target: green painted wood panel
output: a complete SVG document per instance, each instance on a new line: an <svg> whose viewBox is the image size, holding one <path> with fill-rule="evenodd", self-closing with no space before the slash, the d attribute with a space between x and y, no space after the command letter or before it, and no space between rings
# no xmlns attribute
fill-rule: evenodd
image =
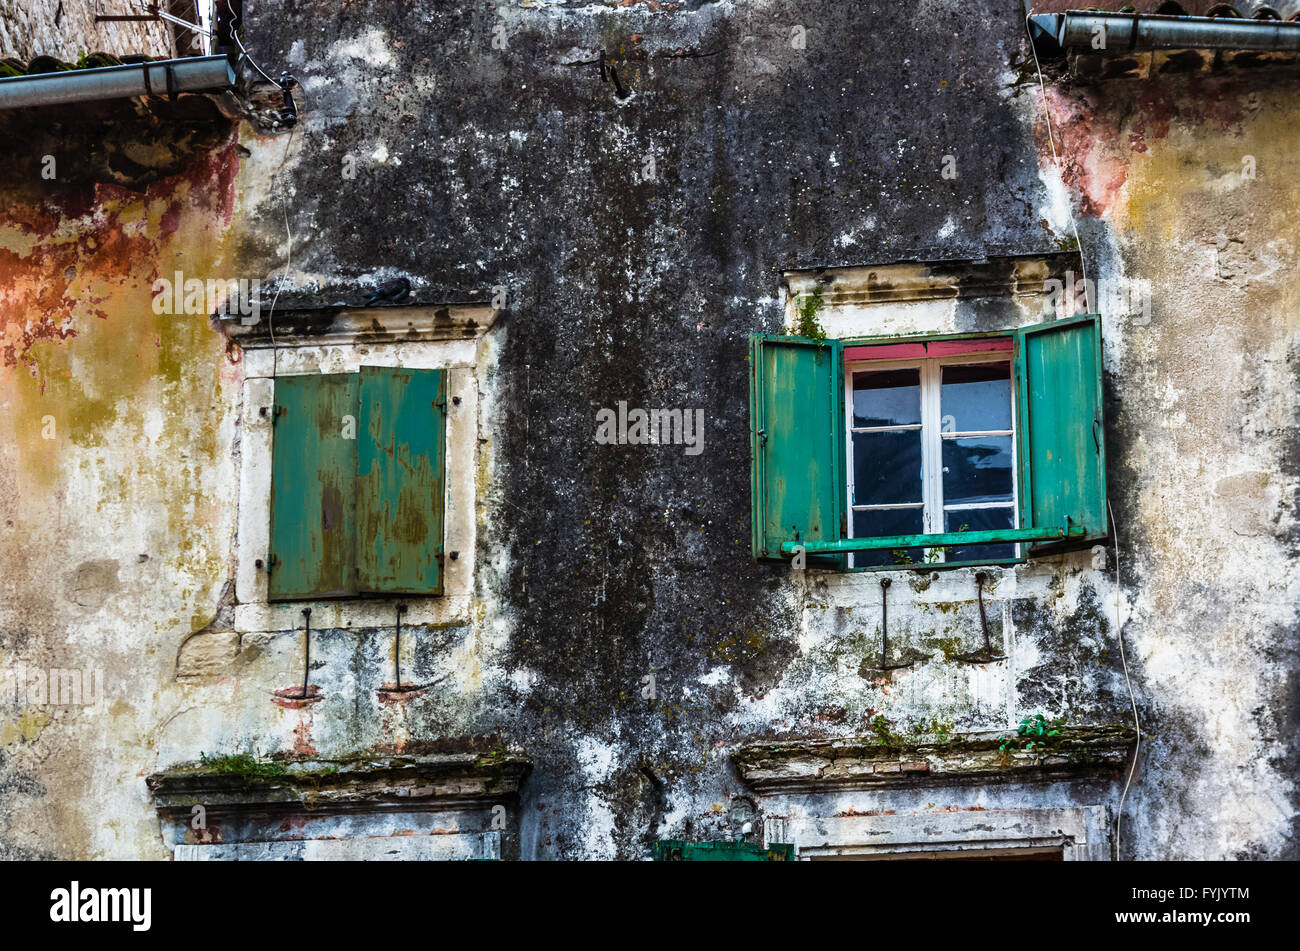
<svg viewBox="0 0 1300 951"><path fill-rule="evenodd" d="M1067 526L1083 529L1075 544L1089 544L1108 536L1105 471L1105 432L1102 401L1102 365L1100 321L1094 314L1025 327L1016 333L1016 370L1018 393L1021 512L1021 525L1038 527Z"/></svg>
<svg viewBox="0 0 1300 951"><path fill-rule="evenodd" d="M269 598L275 600L341 596L355 593L355 522L358 397L356 374L279 377L275 382L275 401L273 423Z"/></svg>
<svg viewBox="0 0 1300 951"><path fill-rule="evenodd" d="M443 370L362 367L360 373L361 430L358 448L358 512L357 577L360 592L441 595L445 474L444 469L446 374Z"/></svg>
<svg viewBox="0 0 1300 951"><path fill-rule="evenodd" d="M726 841L691 842L680 840L657 840L652 853L653 861L745 861L752 862L775 861L794 861L794 844L775 844L765 847L757 843Z"/></svg>
<svg viewBox="0 0 1300 951"><path fill-rule="evenodd" d="M796 541L830 541L844 537L847 483L845 460L842 349L839 341L826 341L820 345L807 338L753 335L750 340L752 547L756 559L781 559L781 544ZM844 565L843 555L824 555L809 559L809 563Z"/></svg>

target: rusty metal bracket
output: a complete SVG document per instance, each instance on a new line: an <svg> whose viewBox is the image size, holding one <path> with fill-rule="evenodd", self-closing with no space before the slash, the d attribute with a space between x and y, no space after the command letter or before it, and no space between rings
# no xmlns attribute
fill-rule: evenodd
<svg viewBox="0 0 1300 951"><path fill-rule="evenodd" d="M402 617L409 609L407 604L398 602L395 606L396 614L396 622L394 632L394 681L379 686L378 693L381 701L388 702L406 698L419 697L430 684L403 683L401 673L401 645Z"/></svg>
<svg viewBox="0 0 1300 951"><path fill-rule="evenodd" d="M407 608L407 604L397 604L396 609L395 642L394 664L395 670L395 681L396 689L399 691L403 689L400 672L401 619Z"/></svg>
<svg viewBox="0 0 1300 951"><path fill-rule="evenodd" d="M303 682L300 696L304 699L308 698L310 662L310 640L311 636L310 623L312 608L308 607L301 610L305 620L304 627L304 659Z"/></svg>
<svg viewBox="0 0 1300 951"><path fill-rule="evenodd" d="M395 606L396 610L396 616L394 650L394 682L391 688L387 685L381 686L381 694L391 696L397 694L417 694L428 686L409 683L403 683L401 675L401 646L402 614L409 612L408 604L400 603Z"/></svg>
<svg viewBox="0 0 1300 951"><path fill-rule="evenodd" d="M880 581L882 596L882 646L880 666L876 669L885 670L903 669L914 666L915 662L889 664L888 659L888 619L887 592L891 584L891 579L884 578Z"/></svg>
<svg viewBox="0 0 1300 951"><path fill-rule="evenodd" d="M954 656L958 662L977 664L986 664L1006 659L1004 655L994 654L992 649L985 608L982 596L982 588L988 576L983 572L977 572L975 576L977 587L977 596L984 643L982 650Z"/></svg>
<svg viewBox="0 0 1300 951"><path fill-rule="evenodd" d="M107 22L154 22L160 19L157 3L144 4L145 9L150 12L142 14L107 14L101 13L101 5L100 0L96 0L92 9L94 23Z"/></svg>

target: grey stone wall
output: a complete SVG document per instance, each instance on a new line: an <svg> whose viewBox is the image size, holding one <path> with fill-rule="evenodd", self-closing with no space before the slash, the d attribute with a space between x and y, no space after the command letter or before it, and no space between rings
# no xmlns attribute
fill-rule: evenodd
<svg viewBox="0 0 1300 951"><path fill-rule="evenodd" d="M50 56L74 63L81 53L107 52L114 55L141 54L157 57L176 56L172 27L162 22L96 22L94 0L0 0L0 56L13 57L25 62L37 56ZM101 5L103 13L118 14L138 13L143 4L127 4L124 0L107 0Z"/></svg>

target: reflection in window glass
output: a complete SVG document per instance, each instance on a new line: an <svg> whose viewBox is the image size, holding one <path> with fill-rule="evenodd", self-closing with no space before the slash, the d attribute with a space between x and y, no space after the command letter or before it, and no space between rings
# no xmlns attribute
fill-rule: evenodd
<svg viewBox="0 0 1300 951"><path fill-rule="evenodd" d="M1011 501L1013 489L1011 436L953 437L942 441L943 498L946 505L979 502Z"/></svg>
<svg viewBox="0 0 1300 951"><path fill-rule="evenodd" d="M1010 365L1006 361L986 364L958 364L942 366L941 413L944 418L944 432L1002 431L1011 429Z"/></svg>
<svg viewBox="0 0 1300 951"><path fill-rule="evenodd" d="M919 506L914 508L862 510L853 512L853 536L858 537L873 537L918 534L923 531L923 509ZM924 563L924 548L910 548L896 551L886 550L877 550L853 553L854 567L918 564Z"/></svg>
<svg viewBox="0 0 1300 951"><path fill-rule="evenodd" d="M920 395L920 370L916 368L853 373L853 426L860 428L921 424Z"/></svg>
<svg viewBox="0 0 1300 951"><path fill-rule="evenodd" d="M949 532L982 531L1014 527L1014 512L1011 506L994 508L949 510L945 512L945 530ZM948 549L947 562L984 561L1015 558L1015 544L987 544L985 545L955 546Z"/></svg>
<svg viewBox="0 0 1300 951"><path fill-rule="evenodd" d="M920 429L853 434L854 482L853 505L867 505L917 503L922 502L922 449Z"/></svg>

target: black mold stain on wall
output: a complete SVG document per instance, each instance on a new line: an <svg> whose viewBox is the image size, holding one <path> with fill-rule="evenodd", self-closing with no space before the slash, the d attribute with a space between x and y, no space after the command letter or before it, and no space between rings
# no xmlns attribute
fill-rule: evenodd
<svg viewBox="0 0 1300 951"><path fill-rule="evenodd" d="M854 3L682 4L670 12L565 6L499 13L485 5L341 5L318 2L257 4L249 13L249 41L265 64L287 64L306 89L301 158L251 220L242 255L269 276L282 265L279 187L290 197L295 269L333 276L322 286L285 292L280 307L362 303L370 291L361 274L407 275L419 300L464 301L505 286L507 343L500 364L507 431L497 435L500 481L489 490L506 532L480 541L482 556L508 548L513 573L504 596L517 620L506 664L539 674L529 691L498 698L511 723L488 710L469 715L462 732L498 732L548 763L529 780L537 804L577 796L565 735L618 721L619 742L638 751L648 770L620 773L608 790L620 851L637 855L671 774L689 783L721 739L719 723L738 702L730 685L684 700L677 686L725 664L747 697L766 693L796 652L797 616L772 598L787 569L750 561L747 333L779 330L778 286L782 269L1054 252L1058 243L1032 209L1044 203L1034 147L1008 97L1006 73L1023 54L1023 9L1018 0L985 3L974 17L968 4ZM602 446L593 440L598 409L628 406L704 409L704 452L688 457L680 447ZM532 845L561 856L582 851L571 829L542 817ZM660 674L660 698L647 704L636 689L648 673ZM491 46L497 24L506 26L508 50ZM806 28L806 48L791 45L794 26ZM958 176L941 177L945 156L953 156ZM973 327L992 318L971 312Z"/></svg>

